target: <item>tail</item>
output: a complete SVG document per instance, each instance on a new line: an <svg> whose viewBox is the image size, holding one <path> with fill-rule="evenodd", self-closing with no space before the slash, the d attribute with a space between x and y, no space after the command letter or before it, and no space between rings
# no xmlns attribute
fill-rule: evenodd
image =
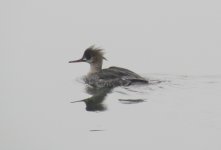
<svg viewBox="0 0 221 150"><path fill-rule="evenodd" d="M148 84L150 82L148 80L142 79L133 79L129 80L131 81L130 85L134 83Z"/></svg>

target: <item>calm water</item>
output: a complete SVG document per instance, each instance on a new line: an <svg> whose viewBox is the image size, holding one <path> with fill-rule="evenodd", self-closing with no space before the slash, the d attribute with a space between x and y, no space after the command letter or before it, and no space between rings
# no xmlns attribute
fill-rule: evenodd
<svg viewBox="0 0 221 150"><path fill-rule="evenodd" d="M47 150L51 149L55 150L66 149L64 150L83 149L169 149L185 149L220 149L221 127L221 76L191 76L156 74L145 74L152 84L142 86L118 87L114 89L106 89L98 90L85 87L81 80L75 77L57 80L53 82L54 78L48 81L44 80L36 82L32 80L24 80L20 81L15 79L5 86L3 95L1 95L1 111L0 116L1 120L0 129L0 149L9 150Z"/></svg>
<svg viewBox="0 0 221 150"><path fill-rule="evenodd" d="M46 0L0 0L0 150L134 150L221 150L221 69L218 69L221 63L221 16L220 1L201 1L197 0L177 1L167 1L163 0L157 1L103 1L99 0L91 1L66 0L62 1ZM119 87L112 89L106 89L98 90L86 87L79 78L89 70L89 64L69 64L68 61L81 58L85 49L93 44L105 50L105 57L109 60L104 62L104 68L111 66L125 67L150 79L151 84L142 86ZM217 76L204 76L212 73ZM195 73L200 76L190 76Z"/></svg>

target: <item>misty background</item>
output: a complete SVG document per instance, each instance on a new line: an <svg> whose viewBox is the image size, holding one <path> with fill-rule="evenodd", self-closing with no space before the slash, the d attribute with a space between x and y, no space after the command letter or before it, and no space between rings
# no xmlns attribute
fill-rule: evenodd
<svg viewBox="0 0 221 150"><path fill-rule="evenodd" d="M221 61L221 2L217 0L187 0L183 1L167 0L153 0L149 1L135 0L128 1L124 0L113 0L109 1L95 0L91 1L81 0L0 0L0 146L1 150L36 150L43 149L47 150L74 149L166 149L190 149L220 149L221 125L220 93L221 85L221 71L220 67ZM68 61L81 58L85 49L92 45L103 48L108 61L104 61L104 67L115 66L124 67L155 81L166 81L159 84L151 84L146 86L125 88L120 86L112 91L103 102L108 109L103 113L86 112L84 103L69 103L92 96L85 91L85 85L77 80L89 71L89 65L85 63L69 64ZM143 99L144 103L128 105L118 100Z"/></svg>
<svg viewBox="0 0 221 150"><path fill-rule="evenodd" d="M1 72L8 74L19 74L19 67L24 67L34 73L42 72L41 66L46 65L52 70L58 68L55 64L59 62L61 68L65 67L67 61L81 57L84 50L91 45L95 45L106 50L106 56L109 61L105 62L106 66L115 65L129 68L137 72L144 73L166 73L203 75L214 74L221 74L221 69L218 67L221 62L220 58L221 40L221 16L220 1L197 0L177 1L170 0L166 1L100 1L102 0L87 1L83 0L79 1L63 0L65 1L51 0L22 0L18 1L14 0L0 2L0 23ZM87 65L81 65L82 73L89 69Z"/></svg>

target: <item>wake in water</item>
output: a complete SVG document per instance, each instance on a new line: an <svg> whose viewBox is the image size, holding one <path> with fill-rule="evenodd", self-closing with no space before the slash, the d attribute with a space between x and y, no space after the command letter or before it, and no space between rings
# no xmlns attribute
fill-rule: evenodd
<svg viewBox="0 0 221 150"><path fill-rule="evenodd" d="M137 104L149 101L151 96L160 94L171 91L171 92L175 92L178 90L190 90L194 88L206 88L221 87L221 76L194 76L176 75L154 74L149 74L148 77L149 84L145 85L140 85L124 86L113 88L99 88L99 89L91 87L86 87L85 92L92 96L89 96L91 97L78 101L80 100L71 102L73 103L80 102L84 102L86 105L86 110L89 111L103 111L107 110L107 107L103 102L108 99L108 94L115 95L115 96L119 103L124 104Z"/></svg>

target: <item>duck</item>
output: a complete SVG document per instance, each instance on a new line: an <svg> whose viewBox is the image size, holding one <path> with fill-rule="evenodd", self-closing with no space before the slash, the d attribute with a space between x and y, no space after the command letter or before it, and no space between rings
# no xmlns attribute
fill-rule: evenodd
<svg viewBox="0 0 221 150"><path fill-rule="evenodd" d="M83 81L88 85L93 86L91 87L101 88L106 87L111 88L119 86L128 86L138 84L149 84L148 80L134 72L128 69L114 66L107 68L103 69L102 66L103 64L103 60L108 60L104 57L104 53L103 49L95 47L96 46L91 46L85 50L82 57L81 58L77 60L69 61L69 63L74 63L85 62L89 64L90 65L90 69L88 74L83 77Z"/></svg>

